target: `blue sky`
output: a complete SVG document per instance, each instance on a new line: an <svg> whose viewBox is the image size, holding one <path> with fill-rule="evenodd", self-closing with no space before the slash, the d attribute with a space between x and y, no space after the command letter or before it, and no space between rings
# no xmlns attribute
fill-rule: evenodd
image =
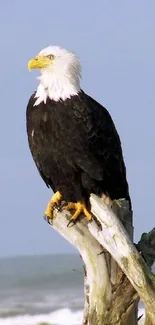
<svg viewBox="0 0 155 325"><path fill-rule="evenodd" d="M1 112L0 127L0 146L1 150L0 169L1 222L0 227L0 256L42 253L75 252L72 247L46 224L42 217L47 203L52 193L46 188L35 167L30 154L27 141L25 122L25 113L28 100L37 85L36 77L38 72L27 72L27 61L43 48L49 45L59 45L76 52L80 58L83 70L82 89L108 108L114 120L121 137L134 211L135 240L139 239L141 233L150 230L155 224L155 212L154 208L155 192L155 147L154 143L155 135L155 44L154 40L155 30L155 2L150 0L110 1L101 0L95 1L52 0L14 1L6 0L0 2L0 37L1 41L0 52L0 108Z"/></svg>

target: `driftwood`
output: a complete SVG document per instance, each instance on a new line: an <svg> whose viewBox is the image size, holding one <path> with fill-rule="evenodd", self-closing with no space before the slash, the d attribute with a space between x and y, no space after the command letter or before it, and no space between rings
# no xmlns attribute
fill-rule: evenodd
<svg viewBox="0 0 155 325"><path fill-rule="evenodd" d="M137 245L132 244L133 233L132 220L132 213L129 209L128 202L121 200L115 201L111 210L104 202L95 195L91 195L90 200L92 213L94 217L92 221L88 223L85 218L81 218L75 225L71 225L67 227L68 221L71 217L70 213L65 210L61 212L55 210L53 221L48 220L52 227L56 230L78 250L84 262L84 271L85 275L84 279L85 301L83 325L138 325L137 307L140 297L145 304L146 314L145 325L155 325L155 276L151 273L150 269L155 260L155 227L150 233L142 235L141 239Z"/></svg>

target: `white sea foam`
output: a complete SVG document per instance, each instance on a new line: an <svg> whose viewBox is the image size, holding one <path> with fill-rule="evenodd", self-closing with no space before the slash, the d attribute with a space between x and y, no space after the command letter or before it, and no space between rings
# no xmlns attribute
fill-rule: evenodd
<svg viewBox="0 0 155 325"><path fill-rule="evenodd" d="M0 325L36 325L42 322L46 322L52 325L81 325L82 323L83 316L83 312L82 310L76 311L70 311L72 310L65 308L67 309L60 309L51 313L47 314L30 315L16 316L14 317L0 318ZM145 313L143 308L139 308L139 316L143 314L143 316L141 319L140 324L143 324L144 318L144 313Z"/></svg>
<svg viewBox="0 0 155 325"><path fill-rule="evenodd" d="M28 315L18 316L14 317L0 318L0 325L36 325L42 322L46 322L52 325L82 325L83 311L70 311L72 310L65 308L67 309L61 309L48 314L32 315L34 316Z"/></svg>

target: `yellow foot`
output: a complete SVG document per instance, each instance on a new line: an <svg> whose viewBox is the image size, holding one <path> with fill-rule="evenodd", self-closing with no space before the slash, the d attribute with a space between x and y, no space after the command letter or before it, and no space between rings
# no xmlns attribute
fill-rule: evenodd
<svg viewBox="0 0 155 325"><path fill-rule="evenodd" d="M47 206L45 213L45 217L50 218L48 219L52 219L53 217L53 211L55 206L59 204L60 204L62 197L62 196L58 190L52 197Z"/></svg>
<svg viewBox="0 0 155 325"><path fill-rule="evenodd" d="M112 202L113 202L109 196L104 194L103 193L102 197L101 197L104 202L110 207L112 207Z"/></svg>
<svg viewBox="0 0 155 325"><path fill-rule="evenodd" d="M68 224L68 227L71 222L75 222L76 220L80 215L80 214L84 214L84 215L87 219L89 222L92 218L92 216L89 211L88 211L84 202L79 201L79 202L74 203L70 202L68 204L64 209L69 210L75 210L75 212L71 218Z"/></svg>

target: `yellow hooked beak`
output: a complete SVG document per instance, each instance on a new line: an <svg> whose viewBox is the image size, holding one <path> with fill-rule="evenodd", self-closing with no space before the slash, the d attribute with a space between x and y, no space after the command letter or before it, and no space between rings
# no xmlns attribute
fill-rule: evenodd
<svg viewBox="0 0 155 325"><path fill-rule="evenodd" d="M36 69L42 69L47 67L51 65L52 62L51 59L46 56L38 56L40 55L36 56L37 57L30 59L32 60L29 60L28 64L28 68L29 70Z"/></svg>

